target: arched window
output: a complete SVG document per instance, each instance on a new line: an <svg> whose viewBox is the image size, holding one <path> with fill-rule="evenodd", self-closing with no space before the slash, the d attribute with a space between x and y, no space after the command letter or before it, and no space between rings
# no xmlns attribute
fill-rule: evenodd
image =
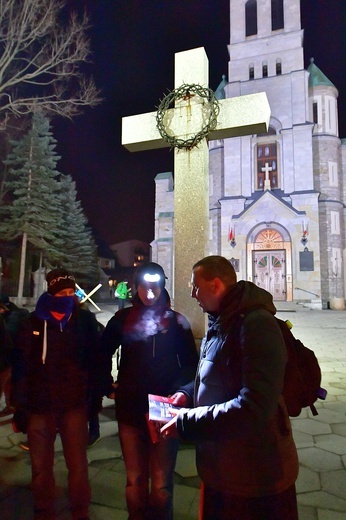
<svg viewBox="0 0 346 520"><path fill-rule="evenodd" d="M284 249L284 241L282 236L280 232L271 228L269 228L262 231L257 235L255 243L255 249ZM262 264L263 266L267 265L265 260L263 258ZM280 260L274 260L274 264L280 263Z"/></svg>
<svg viewBox="0 0 346 520"><path fill-rule="evenodd" d="M317 102L313 102L313 123L317 124L319 122L318 119L318 104Z"/></svg>
<svg viewBox="0 0 346 520"><path fill-rule="evenodd" d="M257 147L257 190L264 190L266 186L270 185L270 189L278 188L278 174L277 151L277 142L270 142L272 143L258 144Z"/></svg>
<svg viewBox="0 0 346 520"><path fill-rule="evenodd" d="M253 80L254 78L254 68L255 67L251 66L249 68L249 80Z"/></svg>
<svg viewBox="0 0 346 520"><path fill-rule="evenodd" d="M265 62L262 66L262 76L263 78L268 77L268 66Z"/></svg>
<svg viewBox="0 0 346 520"><path fill-rule="evenodd" d="M246 36L250 36L258 34L257 33L257 0L248 0L245 5L245 16Z"/></svg>
<svg viewBox="0 0 346 520"><path fill-rule="evenodd" d="M277 61L276 64L276 75L281 75L282 73L282 66L281 61Z"/></svg>
<svg viewBox="0 0 346 520"><path fill-rule="evenodd" d="M272 27L272 31L285 28L284 27L284 15L283 4L283 0L271 0L271 5Z"/></svg>

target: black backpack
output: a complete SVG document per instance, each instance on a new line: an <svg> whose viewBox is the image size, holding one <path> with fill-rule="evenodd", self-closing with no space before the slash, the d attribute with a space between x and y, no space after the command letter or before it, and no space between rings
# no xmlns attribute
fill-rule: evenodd
<svg viewBox="0 0 346 520"><path fill-rule="evenodd" d="M285 372L283 395L288 412L291 417L296 417L300 415L302 408L309 407L314 416L318 414L314 404L317 399L326 399L327 391L321 387L321 370L318 361L314 352L303 344L299 339L295 338L291 331L292 325L288 320L284 321L280 319L276 318L281 330L286 346L288 357Z"/></svg>
<svg viewBox="0 0 346 520"><path fill-rule="evenodd" d="M283 336L287 351L287 361L285 371L284 385L282 394L290 417L295 417L299 416L303 408L309 407L314 416L318 414L314 404L317 399L326 399L327 391L321 387L321 370L317 359L313 351L305 346L300 340L295 338L291 331L292 325L288 320L284 321L275 317ZM242 320L246 314L240 314ZM239 331L240 332L241 323L240 322Z"/></svg>

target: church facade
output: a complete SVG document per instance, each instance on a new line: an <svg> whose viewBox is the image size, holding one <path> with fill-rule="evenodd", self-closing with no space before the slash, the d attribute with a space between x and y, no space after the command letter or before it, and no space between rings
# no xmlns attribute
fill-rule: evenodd
<svg viewBox="0 0 346 520"><path fill-rule="evenodd" d="M209 236L208 253L227 257L236 268L238 279L249 280L272 293L274 301L292 301L316 308L344 309L346 280L345 261L346 141L339 138L338 125L337 89L312 60L307 70L304 69L303 46L303 34L300 17L300 0L262 0L259 7L257 0L230 0L230 32L228 80L224 76L215 94L219 98L229 98L266 91L271 110L269 129L266 134L245 136L209 142ZM174 181L171 171L156 175L155 238L152 245L152 259L164 266L168 279L168 290L172 293L173 266L174 194Z"/></svg>

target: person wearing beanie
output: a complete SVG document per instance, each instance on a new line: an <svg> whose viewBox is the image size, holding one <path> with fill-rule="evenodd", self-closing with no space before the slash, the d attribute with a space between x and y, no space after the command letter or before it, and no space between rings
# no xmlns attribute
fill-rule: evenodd
<svg viewBox="0 0 346 520"><path fill-rule="evenodd" d="M165 273L159 264L151 262L137 269L135 282L136 292L132 300L132 306L118 310L108 323L102 335L101 346L103 357L103 379L104 395L115 398L119 435L127 476L126 497L129 520L141 519L154 520L173 520L173 476L178 447L177 440L153 442L149 433L148 410L148 394L168 396L174 393L180 385L189 382L196 372L198 356L190 325L185 317L171 309L169 294L165 288ZM114 384L111 373L113 355L122 346L117 380Z"/></svg>
<svg viewBox="0 0 346 520"><path fill-rule="evenodd" d="M90 487L88 476L88 463L86 454L88 439L88 396L100 394L98 383L98 367L101 327L92 312L80 306L75 293L75 280L73 275L64 269L54 269L47 274L47 292L43 293L38 300L35 309L20 329L15 340L15 352L13 370L13 402L16 407L27 410L28 415L27 430L32 470L32 490L34 501L34 519L54 519L54 498L55 494L54 465L54 444L57 431L61 437L66 465L68 469L68 491L72 519L89 519Z"/></svg>
<svg viewBox="0 0 346 520"><path fill-rule="evenodd" d="M73 296L76 288L75 283L75 279L73 275L64 269L57 269L50 271L47 275L46 279L47 285L47 292L53 296L65 289L73 289Z"/></svg>

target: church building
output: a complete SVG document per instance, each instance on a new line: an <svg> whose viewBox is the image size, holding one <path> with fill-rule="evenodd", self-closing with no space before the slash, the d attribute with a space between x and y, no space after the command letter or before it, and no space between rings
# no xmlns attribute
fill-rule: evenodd
<svg viewBox="0 0 346 520"><path fill-rule="evenodd" d="M218 99L234 97L266 91L271 111L268 133L260 135L251 135L209 142L209 254L226 256L235 267L238 279L249 280L273 294L274 301L288 301L305 304L317 309L344 309L346 279L345 264L346 142L338 137L338 90L319 68L312 58L308 69L304 70L303 43L299 0L230 0L230 31L228 79L224 76L215 94ZM172 295L174 207L174 181L171 171L156 175L155 238L152 244L152 258L164 267L168 277L168 289Z"/></svg>

